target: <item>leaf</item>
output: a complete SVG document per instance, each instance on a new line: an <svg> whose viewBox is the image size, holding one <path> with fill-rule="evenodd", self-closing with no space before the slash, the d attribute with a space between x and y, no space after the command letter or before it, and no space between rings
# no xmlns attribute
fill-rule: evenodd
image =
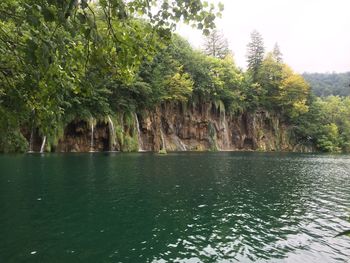
<svg viewBox="0 0 350 263"><path fill-rule="evenodd" d="M80 23L85 24L86 22L86 16L82 13L78 13L77 17L80 22Z"/></svg>
<svg viewBox="0 0 350 263"><path fill-rule="evenodd" d="M88 7L88 5L87 0L81 0L81 5L82 9L84 9Z"/></svg>
<svg viewBox="0 0 350 263"><path fill-rule="evenodd" d="M210 32L208 29L204 29L203 32L204 35L207 36L211 33Z"/></svg>
<svg viewBox="0 0 350 263"><path fill-rule="evenodd" d="M219 6L219 11L222 12L224 11L224 4L220 2L219 1L218 8Z"/></svg>

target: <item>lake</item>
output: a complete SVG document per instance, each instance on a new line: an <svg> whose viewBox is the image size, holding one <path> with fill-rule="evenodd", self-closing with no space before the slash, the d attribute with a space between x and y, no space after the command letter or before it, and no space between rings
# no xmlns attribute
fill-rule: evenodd
<svg viewBox="0 0 350 263"><path fill-rule="evenodd" d="M163 155L148 153L35 154L17 155L0 155L0 262L151 262L155 263L182 262L344 262L350 259L350 237L334 237L337 233L350 228L350 155L315 155L309 154L220 152L216 153L174 153Z"/></svg>

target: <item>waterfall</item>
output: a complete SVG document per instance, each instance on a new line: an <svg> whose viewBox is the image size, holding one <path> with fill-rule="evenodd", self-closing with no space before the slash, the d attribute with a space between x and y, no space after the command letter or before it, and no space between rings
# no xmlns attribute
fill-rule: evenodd
<svg viewBox="0 0 350 263"><path fill-rule="evenodd" d="M91 119L91 132L90 147L90 152L94 152L94 121L95 120Z"/></svg>
<svg viewBox="0 0 350 263"><path fill-rule="evenodd" d="M221 150L218 145L217 138L217 134L216 129L214 125L211 121L209 121L208 126L208 136L210 148L210 150L215 150L213 151Z"/></svg>
<svg viewBox="0 0 350 263"><path fill-rule="evenodd" d="M227 149L230 145L229 135L229 131L226 119L226 114L224 114L223 121L224 132L223 143L223 147Z"/></svg>
<svg viewBox="0 0 350 263"><path fill-rule="evenodd" d="M135 112L134 116L135 114L135 120L136 124L135 124L137 128L138 142L139 147L138 151L140 152L144 151L143 147L143 143L141 135L140 126L137 114Z"/></svg>
<svg viewBox="0 0 350 263"><path fill-rule="evenodd" d="M178 138L179 143L181 147L182 152L183 151L187 151L186 145L184 144L180 138Z"/></svg>
<svg viewBox="0 0 350 263"><path fill-rule="evenodd" d="M46 141L46 136L44 136L43 139L40 151L40 153L44 153Z"/></svg>
<svg viewBox="0 0 350 263"><path fill-rule="evenodd" d="M115 142L116 135L114 125L112 120L109 115L108 117L109 129L110 136L109 145L110 143L109 148L110 146L109 150L112 151L114 150Z"/></svg>
<svg viewBox="0 0 350 263"><path fill-rule="evenodd" d="M172 137L173 137L173 140L176 145L177 148L181 151L187 151L186 145L182 142L180 138L174 134Z"/></svg>
<svg viewBox="0 0 350 263"><path fill-rule="evenodd" d="M162 128L160 128L161 139L162 141L162 146L161 150L166 150L166 146L163 132Z"/></svg>
<svg viewBox="0 0 350 263"><path fill-rule="evenodd" d="M29 149L28 153L33 153L33 146L34 134L34 130L32 127L31 131L29 145Z"/></svg>

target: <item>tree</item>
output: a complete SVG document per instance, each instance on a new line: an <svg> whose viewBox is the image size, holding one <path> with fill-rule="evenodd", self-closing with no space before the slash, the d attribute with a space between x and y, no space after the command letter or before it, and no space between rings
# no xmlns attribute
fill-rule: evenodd
<svg viewBox="0 0 350 263"><path fill-rule="evenodd" d="M213 100L223 102L227 110L232 111L241 111L243 98L241 88L243 80L243 75L236 67L232 56L227 56L223 59L205 55L204 53L193 49L186 40L174 34L171 44L165 49L159 52L153 62L143 64L139 75L143 82L150 83L153 90L152 94L148 94L142 101L147 101L151 100L150 104L160 103L164 100L170 100L185 101L190 99L195 100L200 103L206 103Z"/></svg>
<svg viewBox="0 0 350 263"><path fill-rule="evenodd" d="M70 0L1 0L0 8L0 133L13 136L0 136L0 148L9 151L21 148L18 144L25 141L19 130L23 127L32 127L38 130L40 135L52 138L57 134L57 127L62 127L72 119L105 116L121 107L134 109L135 105L126 102L133 98L133 92L130 88L135 79L140 66L146 60L151 61L160 47L166 45L170 39L178 21L182 21L198 28L206 35L214 28L214 21L218 11L216 7L197 0L186 1L148 0L106 0L94 1L82 0L78 1ZM179 69L179 73L172 76L172 89L191 88L191 80ZM149 87L140 85L148 92ZM219 4L219 12L224 8Z"/></svg>
<svg viewBox="0 0 350 263"><path fill-rule="evenodd" d="M259 70L264 58L264 54L265 50L262 36L261 35L258 31L254 30L251 34L251 41L247 46L247 55L248 71L251 75L254 82L258 82L258 78L257 80Z"/></svg>
<svg viewBox="0 0 350 263"><path fill-rule="evenodd" d="M282 63L283 61L282 54L279 47L278 43L275 43L272 53L274 58L278 63Z"/></svg>
<svg viewBox="0 0 350 263"><path fill-rule="evenodd" d="M295 73L291 68L284 64L283 69L283 78L281 82L279 94L277 98L278 106L282 109L288 118L293 119L297 118L302 114L308 112L307 99L310 93L310 88L308 84L301 75Z"/></svg>
<svg viewBox="0 0 350 263"><path fill-rule="evenodd" d="M350 151L350 97L343 98L338 96L330 96L325 98L315 97L311 97L309 105L309 111L300 115L295 124L297 135L298 133L299 138L306 138L312 141L317 148L322 151L335 152L341 151L348 152Z"/></svg>
<svg viewBox="0 0 350 263"><path fill-rule="evenodd" d="M350 72L341 73L337 73L333 72L334 73L304 73L303 76L310 84L313 93L317 96L325 97L332 95L338 95L343 97L346 96L350 96Z"/></svg>
<svg viewBox="0 0 350 263"><path fill-rule="evenodd" d="M257 75L260 83L262 87L265 91L265 97L261 98L262 105L269 110L276 108L278 98L280 94L280 88L283 77L283 64L277 61L273 53L269 52L266 56L261 65Z"/></svg>
<svg viewBox="0 0 350 263"><path fill-rule="evenodd" d="M218 30L215 29L211 31L211 32L207 37L206 35L204 46L204 51L207 55L223 59L226 56L230 53L228 46L228 42L226 38L224 38L223 34L218 31Z"/></svg>

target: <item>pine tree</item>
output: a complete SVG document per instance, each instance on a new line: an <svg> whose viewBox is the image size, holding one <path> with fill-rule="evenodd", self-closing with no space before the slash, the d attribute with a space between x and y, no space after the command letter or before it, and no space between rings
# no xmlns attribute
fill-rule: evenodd
<svg viewBox="0 0 350 263"><path fill-rule="evenodd" d="M219 32L220 31L214 29L210 34L206 37L204 45L204 50L206 54L215 57L219 58L223 58L230 53L228 46L228 42L226 38L224 38L223 34Z"/></svg>
<svg viewBox="0 0 350 263"><path fill-rule="evenodd" d="M257 79L258 73L261 66L264 58L264 54L265 50L262 36L261 35L258 31L254 30L251 34L251 41L247 46L247 55L248 71L251 75L254 82L255 81L256 83Z"/></svg>
<svg viewBox="0 0 350 263"><path fill-rule="evenodd" d="M283 61L282 55L283 57L283 55L280 50L278 43L276 42L273 49L272 53L274 58L278 63L282 63Z"/></svg>

